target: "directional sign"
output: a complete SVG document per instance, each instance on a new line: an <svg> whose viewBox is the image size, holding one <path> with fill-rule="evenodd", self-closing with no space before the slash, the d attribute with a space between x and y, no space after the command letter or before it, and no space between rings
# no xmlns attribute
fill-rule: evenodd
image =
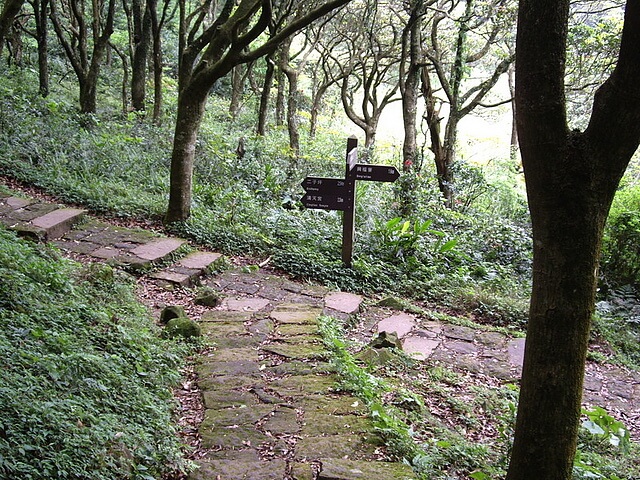
<svg viewBox="0 0 640 480"><path fill-rule="evenodd" d="M382 165L355 164L355 176L356 180L362 180L386 182L393 182L399 178L400 174L394 166Z"/></svg>
<svg viewBox="0 0 640 480"><path fill-rule="evenodd" d="M345 187L345 180L337 178L309 177L306 177L301 184L306 193L338 193Z"/></svg>
<svg viewBox="0 0 640 480"><path fill-rule="evenodd" d="M328 193L324 194L308 193L301 198L301 201L306 208L314 209L335 210L346 210L350 206L349 198L345 193Z"/></svg>

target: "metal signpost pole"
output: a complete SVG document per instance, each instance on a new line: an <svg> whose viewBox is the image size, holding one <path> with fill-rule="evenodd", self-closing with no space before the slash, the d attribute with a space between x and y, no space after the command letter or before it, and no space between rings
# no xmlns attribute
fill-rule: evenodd
<svg viewBox="0 0 640 480"><path fill-rule="evenodd" d="M350 136L347 141L345 177L345 184L347 205L343 212L343 231L342 254L342 260L345 266L351 267L355 229L355 198L356 194L355 187L355 175L354 168L357 162L357 138L354 136Z"/></svg>

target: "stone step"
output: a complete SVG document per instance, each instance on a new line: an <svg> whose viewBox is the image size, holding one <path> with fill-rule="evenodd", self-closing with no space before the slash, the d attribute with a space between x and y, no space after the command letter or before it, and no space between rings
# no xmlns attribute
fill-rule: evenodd
<svg viewBox="0 0 640 480"><path fill-rule="evenodd" d="M156 262L163 260L181 247L185 242L185 240L174 238L159 238L139 246L129 251L131 254L145 260Z"/></svg>
<svg viewBox="0 0 640 480"><path fill-rule="evenodd" d="M73 225L79 222L86 212L86 210L70 208L60 208L35 218L31 222L32 225L43 230L44 232L43 240L49 240L61 237L71 229Z"/></svg>
<svg viewBox="0 0 640 480"><path fill-rule="evenodd" d="M170 266L164 270L152 273L150 277L160 281L182 286L192 286L198 284L201 277L207 273L210 266L220 259L222 255L218 253L196 251L178 260L176 264Z"/></svg>

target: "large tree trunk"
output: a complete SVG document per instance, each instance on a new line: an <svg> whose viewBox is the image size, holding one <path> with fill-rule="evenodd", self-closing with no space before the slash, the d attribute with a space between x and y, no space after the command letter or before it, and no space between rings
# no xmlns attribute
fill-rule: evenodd
<svg viewBox="0 0 640 480"><path fill-rule="evenodd" d="M206 93L182 91L179 97L176 124L172 154L170 182L170 195L168 209L165 219L166 224L185 220L189 217L191 204L192 180L197 135L204 114L206 102Z"/></svg>
<svg viewBox="0 0 640 480"><path fill-rule="evenodd" d="M533 286L514 445L507 480L570 480L577 442L584 372L597 278L597 267L603 228L613 196L626 167L640 140L640 48L640 0L628 1L618 64L611 76L597 92L589 125L585 132L570 132L567 126L564 93L564 74L569 0L521 0L518 23L516 75L516 95L518 130L533 228L534 260Z"/></svg>

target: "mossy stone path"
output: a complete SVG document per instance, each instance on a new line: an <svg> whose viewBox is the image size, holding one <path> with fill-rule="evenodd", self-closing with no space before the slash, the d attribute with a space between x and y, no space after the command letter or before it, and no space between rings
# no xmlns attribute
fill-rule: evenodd
<svg viewBox="0 0 640 480"><path fill-rule="evenodd" d="M516 382L521 370L524 339L458 325L451 325L380 306L351 293L330 291L320 286L301 283L260 270L249 273L234 269L212 277L209 273L221 255L190 248L185 241L142 230L122 228L85 215L85 211L0 193L0 222L24 236L39 241L51 241L70 255L105 262L159 282L183 286L203 284L223 298L219 306L212 306L198 319L203 334L208 336L214 346L198 359L196 370L205 410L204 419L199 428L204 453L198 461L199 469L189 477L194 480L278 479L287 480L415 479L409 466L382 460L380 441L360 400L336 390L336 380L318 332L317 319L322 313L359 323L353 334L366 343L381 332L395 333L403 350L414 358L492 376L506 382ZM614 366L588 363L585 381L584 401L624 413L627 418L640 418L640 374Z"/></svg>

